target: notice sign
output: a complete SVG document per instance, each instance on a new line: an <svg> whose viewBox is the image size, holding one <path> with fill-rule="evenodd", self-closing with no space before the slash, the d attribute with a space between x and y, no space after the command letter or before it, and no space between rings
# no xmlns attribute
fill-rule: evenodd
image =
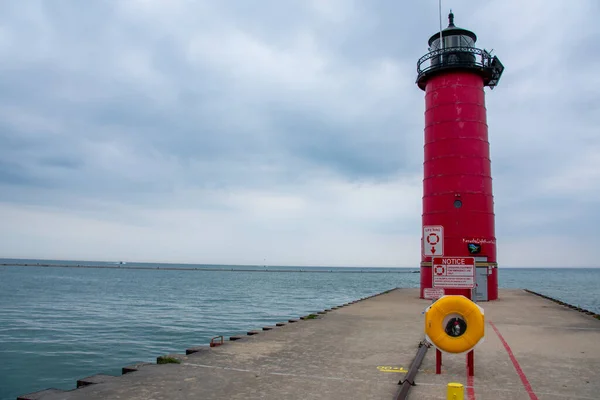
<svg viewBox="0 0 600 400"><path fill-rule="evenodd" d="M445 293L443 288L425 288L423 293L425 299L438 299L443 296L444 296Z"/></svg>
<svg viewBox="0 0 600 400"><path fill-rule="evenodd" d="M423 254L426 256L438 256L438 257L443 255L443 226L423 226Z"/></svg>
<svg viewBox="0 0 600 400"><path fill-rule="evenodd" d="M475 259L472 257L434 257L432 262L433 278L433 287L440 288L471 289L475 287Z"/></svg>

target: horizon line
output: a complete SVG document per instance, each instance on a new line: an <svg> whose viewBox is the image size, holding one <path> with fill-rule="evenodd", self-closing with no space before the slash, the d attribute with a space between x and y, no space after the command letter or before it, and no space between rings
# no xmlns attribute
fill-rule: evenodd
<svg viewBox="0 0 600 400"><path fill-rule="evenodd" d="M217 263L202 263L180 262L127 261L120 260L118 261L59 259L29 258L18 258L0 257L0 261L11 261L15 260L28 261L59 262L63 262L74 263L78 262L85 263L103 263L119 265L136 264L173 265L206 266L229 267L263 267L267 268L272 267L303 268L366 268L389 269L414 269L419 270L420 266L411 267L401 266L378 266L374 265L368 266L344 265L318 265L314 264L308 265L278 264L239 264ZM592 269L599 268L600 266L498 266L499 269ZM3 262L2 264L11 264Z"/></svg>

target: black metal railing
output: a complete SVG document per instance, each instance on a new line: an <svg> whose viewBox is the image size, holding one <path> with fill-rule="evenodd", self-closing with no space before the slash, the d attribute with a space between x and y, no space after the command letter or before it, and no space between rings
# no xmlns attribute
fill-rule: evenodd
<svg viewBox="0 0 600 400"><path fill-rule="evenodd" d="M498 82L504 68L502 64L496 56L492 56L488 51L472 47L451 47L447 48L435 50L425 55L418 60L417 64L418 82L429 73L437 70L460 67L477 69L484 73L487 86L494 87Z"/></svg>

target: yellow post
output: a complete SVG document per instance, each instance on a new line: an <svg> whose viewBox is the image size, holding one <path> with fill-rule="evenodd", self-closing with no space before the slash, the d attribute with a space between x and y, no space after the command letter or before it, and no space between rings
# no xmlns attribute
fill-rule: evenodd
<svg viewBox="0 0 600 400"><path fill-rule="evenodd" d="M464 388L462 384L458 383L448 383L447 390L447 400L464 400Z"/></svg>

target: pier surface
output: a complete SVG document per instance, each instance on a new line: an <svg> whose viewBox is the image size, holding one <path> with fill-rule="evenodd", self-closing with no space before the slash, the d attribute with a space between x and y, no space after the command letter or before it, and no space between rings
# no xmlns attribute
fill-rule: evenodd
<svg viewBox="0 0 600 400"><path fill-rule="evenodd" d="M177 356L181 364L143 365L138 370L119 377L100 375L80 380L80 389L63 392L53 390L21 397L41 400L110 399L292 399L393 399L399 390L398 381L403 379L416 353L419 342L423 340L424 310L432 301L418 299L418 289L397 289L390 292L321 314L317 318L302 320L266 330L254 327L258 331L239 340L226 342L222 346L202 349L194 354ZM467 377L465 355L444 354L441 375L435 375L435 351L433 347L428 351L409 394L408 399L446 399L446 386L450 381L465 384L465 399L598 399L600 391L600 321L590 316L521 290L501 290L498 301L479 303L485 309L486 325L485 341L475 349L475 377Z"/></svg>

